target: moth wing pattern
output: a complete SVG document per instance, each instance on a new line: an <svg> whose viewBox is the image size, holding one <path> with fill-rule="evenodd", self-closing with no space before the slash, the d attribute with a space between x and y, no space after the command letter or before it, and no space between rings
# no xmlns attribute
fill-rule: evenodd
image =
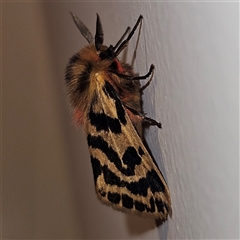
<svg viewBox="0 0 240 240"><path fill-rule="evenodd" d="M169 214L171 217L171 203L169 189L160 171L151 157L134 127L127 113L123 104L113 87L108 80L108 76L103 73L95 73L95 86L92 101L89 105L89 109L87 115L87 120L85 124L85 130L88 135L87 138L93 170L96 192L99 199L104 203L111 206L115 209L120 211L133 213L138 215L157 219L166 220Z"/></svg>

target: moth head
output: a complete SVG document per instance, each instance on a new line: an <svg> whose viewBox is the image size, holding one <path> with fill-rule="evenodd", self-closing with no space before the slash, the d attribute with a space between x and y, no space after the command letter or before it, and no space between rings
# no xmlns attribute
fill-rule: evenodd
<svg viewBox="0 0 240 240"><path fill-rule="evenodd" d="M95 45L96 50L101 60L108 59L112 59L116 57L115 50L115 48L111 45L108 47L104 46L103 43L104 39L104 35L102 26L100 18L98 14L97 13L96 27L96 31L95 38L93 38L93 36L89 29L86 26L75 14L71 13L71 14L76 25L80 31L81 33L88 42L91 45Z"/></svg>

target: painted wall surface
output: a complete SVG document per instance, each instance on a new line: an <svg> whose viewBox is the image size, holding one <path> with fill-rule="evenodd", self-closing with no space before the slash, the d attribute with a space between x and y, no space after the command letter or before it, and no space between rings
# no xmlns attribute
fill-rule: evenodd
<svg viewBox="0 0 240 240"><path fill-rule="evenodd" d="M238 30L238 3L216 2L84 2L9 2L1 3L2 13L2 179L2 239L153 239L239 239L239 175L238 82ZM100 15L104 29L106 45L115 44L128 25L132 27L140 13L144 16L134 68L141 74L145 74L152 62L156 67L154 79L143 95L144 110L149 116L162 121L163 130L152 127L145 129L145 137L155 158L168 182L171 193L173 208L173 217L161 226L156 226L155 221L123 214L103 205L95 198L93 178L85 136L81 129L77 130L73 127L64 89L64 71L68 58L87 43L81 35L71 19L69 11L76 13L95 35L96 12ZM137 39L135 35L125 54L127 61L131 62Z"/></svg>

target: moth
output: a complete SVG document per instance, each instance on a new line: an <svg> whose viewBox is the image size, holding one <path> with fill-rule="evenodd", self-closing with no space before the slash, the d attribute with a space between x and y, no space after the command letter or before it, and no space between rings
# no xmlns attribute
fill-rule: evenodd
<svg viewBox="0 0 240 240"><path fill-rule="evenodd" d="M139 80L147 78L153 74L154 67L152 64L148 73L143 76L139 76L133 72L132 66L119 60L118 56L127 45L135 31L142 21L143 17L141 14L131 31L129 27L114 47L112 44L108 47L103 44L104 35L102 25L97 13L96 32L94 39L89 30L77 16L72 13L71 14L76 25L89 44L71 57L66 68L65 77L66 88L73 111L74 119L77 124L82 125L87 137L94 177L95 187L96 193L99 199L104 203L111 206L115 209L123 212L136 214L140 216L158 219L165 221L168 216L172 214L170 194L168 187L161 172L144 145L136 129L140 125L144 122L161 127L161 123L147 117L142 113L141 106L141 92Z"/></svg>

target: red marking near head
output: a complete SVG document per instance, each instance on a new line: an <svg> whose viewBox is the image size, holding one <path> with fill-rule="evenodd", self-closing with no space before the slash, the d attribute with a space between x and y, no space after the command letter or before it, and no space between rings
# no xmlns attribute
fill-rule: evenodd
<svg viewBox="0 0 240 240"><path fill-rule="evenodd" d="M78 127L83 124L83 112L81 112L81 111L77 109L77 110L74 111L73 117L73 121L75 126Z"/></svg>
<svg viewBox="0 0 240 240"><path fill-rule="evenodd" d="M120 72L118 73L122 73L123 71L123 69L120 62L115 58L114 61L116 63L118 71Z"/></svg>

